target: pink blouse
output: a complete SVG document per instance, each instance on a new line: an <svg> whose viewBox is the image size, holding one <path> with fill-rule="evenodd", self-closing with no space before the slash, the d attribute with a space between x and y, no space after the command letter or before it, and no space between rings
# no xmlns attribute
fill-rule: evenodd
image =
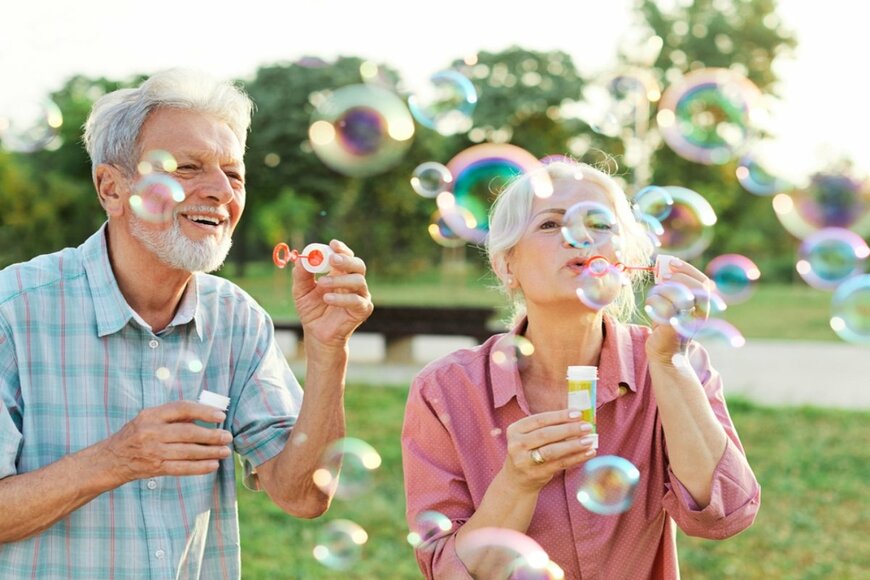
<svg viewBox="0 0 870 580"><path fill-rule="evenodd" d="M598 515L585 509L576 499L582 465L556 475L541 491L527 534L545 549L570 579L670 579L679 577L674 522L688 535L720 540L738 533L752 525L760 504L760 487L751 470L725 405L721 377L709 364L707 353L699 344L691 342L693 364L715 414L728 435L727 447L713 474L711 503L701 510L670 469L665 438L650 379L644 345L651 330L644 326L623 325L605 316L605 337L600 356L597 407L598 456L617 455L631 461L642 474L630 509L618 515ZM511 337L502 333L473 348L459 350L428 365L414 379L407 402L402 435L403 461L408 522L411 527L421 512L432 510L447 515L454 527L415 553L418 563L426 578L471 578L455 550L455 532L471 517L506 458L506 428L530 413L517 370L492 362L491 353ZM512 333L525 327L525 320Z"/></svg>

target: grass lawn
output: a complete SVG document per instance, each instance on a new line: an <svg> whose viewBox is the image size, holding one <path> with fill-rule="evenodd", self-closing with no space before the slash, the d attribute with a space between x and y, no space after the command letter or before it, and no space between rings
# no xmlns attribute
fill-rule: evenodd
<svg viewBox="0 0 870 580"><path fill-rule="evenodd" d="M870 566L870 505L865 488L870 477L870 413L804 408L773 409L732 400L729 407L752 465L762 485L762 506L754 527L723 543L679 536L681 568L684 579L706 578L799 578L804 579L865 578ZM406 542L399 436L407 390L351 384L347 393L348 434L369 442L384 459L367 491L352 501L336 501L327 514L313 521L298 520L279 512L263 494L239 489L243 574L244 579L316 579L320 578L399 579L420 577L410 546ZM316 561L312 554L318 532L327 523L338 518L347 518L367 529L368 539L359 558L348 571L328 569Z"/></svg>
<svg viewBox="0 0 870 580"><path fill-rule="evenodd" d="M761 282L753 296L746 302L730 306L723 317L737 327L747 339L759 338L774 339L840 341L829 326L831 294L804 285L766 284ZM501 309L506 316L505 301L501 294L492 289L493 279L487 274L475 273L447 275L434 271L401 282L380 280L377 276L369 275L369 284L375 304L404 305L448 305L491 306ZM226 275L251 294L277 320L295 319L295 311L292 304L290 271L279 270L270 263L250 264L246 277L232 276L230 267Z"/></svg>

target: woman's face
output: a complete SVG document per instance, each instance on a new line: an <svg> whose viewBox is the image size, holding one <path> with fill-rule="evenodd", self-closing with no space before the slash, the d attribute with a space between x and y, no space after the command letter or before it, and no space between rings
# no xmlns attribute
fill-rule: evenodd
<svg viewBox="0 0 870 580"><path fill-rule="evenodd" d="M613 212L613 205L600 186L586 179L577 180L569 177L554 181L554 194L547 199L535 198L532 206L531 217L521 238L507 256L508 274L513 278L509 286L521 289L528 305L556 305L563 304L573 307L582 305L577 295L578 282L577 278L590 257L600 255L612 263L617 261L615 242L612 238L618 234L616 225L611 235L604 231L602 244L589 247L572 247L564 238L561 231L566 211L578 202L595 202L604 206Z"/></svg>

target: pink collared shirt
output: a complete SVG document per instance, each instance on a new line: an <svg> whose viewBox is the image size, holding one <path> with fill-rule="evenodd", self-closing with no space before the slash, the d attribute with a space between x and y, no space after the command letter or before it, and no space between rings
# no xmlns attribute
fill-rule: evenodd
<svg viewBox="0 0 870 580"><path fill-rule="evenodd" d="M598 515L585 509L575 498L582 466L558 474L542 489L527 534L545 549L570 579L679 579L674 522L688 535L721 540L750 527L760 505L760 487L746 459L725 404L720 376L710 365L705 349L693 342L691 359L713 410L728 435L727 447L713 474L711 502L701 510L669 467L667 447L652 388L644 346L650 331L644 326L623 325L605 316L605 337L600 356L597 407L598 455L618 455L631 461L642 474L630 509L618 515ZM415 377L408 397L402 435L403 462L408 523L411 527L421 512L432 510L447 515L454 527L414 555L427 578L471 578L455 551L455 532L473 515L506 458L506 428L530 413L517 370L492 362L491 353L511 335L496 335L478 347L460 350L428 365Z"/></svg>

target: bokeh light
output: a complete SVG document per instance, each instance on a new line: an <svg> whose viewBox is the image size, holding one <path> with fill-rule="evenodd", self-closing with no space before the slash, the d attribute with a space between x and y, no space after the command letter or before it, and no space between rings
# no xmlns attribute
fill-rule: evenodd
<svg viewBox="0 0 870 580"><path fill-rule="evenodd" d="M22 153L31 153L45 149L54 149L61 144L58 134L63 122L63 116L59 107L51 99L43 99L30 102L14 111L7 114L0 113L0 144L4 150Z"/></svg>
<svg viewBox="0 0 870 580"><path fill-rule="evenodd" d="M517 368L521 370L527 367L531 356L534 354L535 349L533 343L523 335L505 334L497 343L494 347L491 354L491 359L492 363L500 367L508 370Z"/></svg>

